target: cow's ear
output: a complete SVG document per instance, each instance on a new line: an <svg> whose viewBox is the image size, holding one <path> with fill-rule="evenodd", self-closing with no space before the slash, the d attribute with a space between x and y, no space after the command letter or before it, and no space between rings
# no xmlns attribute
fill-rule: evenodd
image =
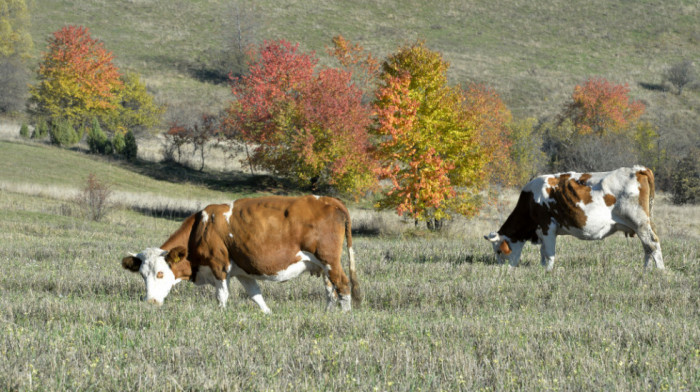
<svg viewBox="0 0 700 392"><path fill-rule="evenodd" d="M187 257L187 249L181 246L177 246L169 251L165 257L166 262L172 267L172 265L176 264Z"/></svg>
<svg viewBox="0 0 700 392"><path fill-rule="evenodd" d="M512 251L509 245L506 240L503 240L500 245L499 248L500 251L505 255L509 255Z"/></svg>
<svg viewBox="0 0 700 392"><path fill-rule="evenodd" d="M122 264L123 268L129 270L133 272L138 272L142 263L142 260L135 256L131 255L122 259Z"/></svg>

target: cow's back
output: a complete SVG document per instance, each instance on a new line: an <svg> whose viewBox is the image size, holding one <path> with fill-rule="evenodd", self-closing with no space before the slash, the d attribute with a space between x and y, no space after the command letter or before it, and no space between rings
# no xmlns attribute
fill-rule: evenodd
<svg viewBox="0 0 700 392"><path fill-rule="evenodd" d="M197 253L196 258L202 263L215 259L225 253L227 261L232 260L249 275L272 275L299 260L297 255L301 250L314 254L319 244L324 242L333 241L342 243L347 212L342 204L333 198L309 196L299 198L291 197L272 196L268 197L238 199L231 204L220 204L207 206L196 218L190 241L190 250Z"/></svg>

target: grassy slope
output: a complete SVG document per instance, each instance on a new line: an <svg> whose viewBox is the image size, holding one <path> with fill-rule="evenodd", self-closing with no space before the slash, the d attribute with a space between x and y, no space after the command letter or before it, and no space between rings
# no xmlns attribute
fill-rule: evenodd
<svg viewBox="0 0 700 392"><path fill-rule="evenodd" d="M178 226L178 222L116 210L105 222L93 223L65 214L60 201L0 192L0 280L0 390L350 390L697 390L700 386L700 269L697 220L700 209L659 205L657 213L668 273L642 272L640 243L619 235L602 242L560 240L556 270L548 274L538 265L536 249L527 246L523 266L509 275L506 269L490 264L490 246L481 238L482 226L494 223L476 220L453 238L386 238L356 237L354 243L365 296L364 306L348 314L324 313L322 281L306 275L286 284L262 283L263 294L275 314L265 317L243 294L240 284L233 282L229 309L218 310L211 287L198 287L185 282L175 288L162 308L153 308L137 300L143 293L143 279L122 270L118 260L127 253L158 244ZM679 223L695 230L675 230Z"/></svg>
<svg viewBox="0 0 700 392"><path fill-rule="evenodd" d="M70 189L82 189L89 174L93 173L100 181L110 185L112 191L159 195L180 199L218 200L223 201L235 198L260 194L258 190L245 183L237 186L234 178L227 182L224 174L219 173L216 180L206 179L206 175L202 175L200 180L191 170L182 170L164 165L145 163L137 167L118 161L108 161L99 157L39 144L26 144L0 141L0 154L3 158L0 162L0 184L29 184L39 188L48 186ZM183 176L192 177L192 182L182 181Z"/></svg>
<svg viewBox="0 0 700 392"><path fill-rule="evenodd" d="M603 76L617 82L629 84L633 96L648 102L650 115L662 125L681 126L689 131L700 123L700 94L696 91L679 98L670 94L642 88L639 83L658 84L665 68L684 59L700 60L700 8L695 0L611 2L600 0L573 3L569 1L525 2L510 0L482 1L444 1L436 2L379 0L368 2L284 1L240 1L240 8L246 15L243 25L247 39L257 41L282 38L300 43L304 50L314 50L326 62L324 48L334 35L341 34L363 45L380 58L395 50L396 46L424 38L431 47L442 52L452 65L450 77L455 84L475 81L494 86L502 95L513 112L520 117L537 117L557 112L576 84L591 76ZM32 29L38 52L43 49L45 37L65 24L84 24L113 51L121 67L138 71L163 100L175 104L184 102L204 108L222 107L229 96L226 87L206 84L192 78L191 67L196 60L232 37L234 8L229 1L140 0L92 1L36 0ZM670 118L680 112L681 120Z"/></svg>

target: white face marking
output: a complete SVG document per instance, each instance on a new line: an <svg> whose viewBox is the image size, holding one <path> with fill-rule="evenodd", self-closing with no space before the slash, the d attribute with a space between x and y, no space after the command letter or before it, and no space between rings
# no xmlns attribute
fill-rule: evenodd
<svg viewBox="0 0 700 392"><path fill-rule="evenodd" d="M228 224L229 222L230 224L230 218L232 214L235 200L230 203L230 207L229 211L223 214ZM230 235L231 237L233 236L231 235Z"/></svg>
<svg viewBox="0 0 700 392"><path fill-rule="evenodd" d="M313 195L317 200L320 199L320 196L314 195Z"/></svg>
<svg viewBox="0 0 700 392"><path fill-rule="evenodd" d="M202 222L204 223L208 222L209 218L209 217L206 211L202 210L201 214L202 216Z"/></svg>
<svg viewBox="0 0 700 392"><path fill-rule="evenodd" d="M164 257L168 252L158 248L149 248L135 256L142 261L139 272L144 280L146 287L146 296L142 299L161 305L174 285L180 281L180 279L176 279L170 267Z"/></svg>

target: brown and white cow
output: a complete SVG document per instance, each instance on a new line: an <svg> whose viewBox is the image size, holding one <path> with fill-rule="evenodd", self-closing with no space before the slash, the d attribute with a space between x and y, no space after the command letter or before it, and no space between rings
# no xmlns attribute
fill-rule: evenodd
<svg viewBox="0 0 700 392"><path fill-rule="evenodd" d="M262 296L257 280L284 282L306 272L322 276L325 283L329 310L336 303L339 296L342 310L351 310L351 301L357 304L360 299L359 285L356 275L354 254L352 249L351 222L348 211L341 201L330 197L307 196L303 197L272 197L238 199L228 204L210 205L186 219L178 230L159 248L151 248L124 258L121 265L126 269L140 273L146 283L146 301L160 305L175 284L187 279L198 285L211 284L216 287L216 295L221 307L225 307L229 295L228 284L231 277L236 277L256 304L266 313L271 313ZM350 280L345 274L340 264L344 238L347 242Z"/></svg>
<svg viewBox="0 0 700 392"><path fill-rule="evenodd" d="M659 240L654 230L651 218L654 193L654 177L651 170L641 165L628 168L621 168L610 172L584 173L571 172L539 176L526 184L522 190L515 208L500 229L484 237L491 242L500 264L507 260L512 268L518 265L525 242L530 241L540 245L541 264L550 270L554 267L556 235L572 235L580 239L591 240L600 240L618 231L630 236L638 235L645 251L644 264L646 268L650 260L654 260L657 268L664 269L664 265Z"/></svg>

